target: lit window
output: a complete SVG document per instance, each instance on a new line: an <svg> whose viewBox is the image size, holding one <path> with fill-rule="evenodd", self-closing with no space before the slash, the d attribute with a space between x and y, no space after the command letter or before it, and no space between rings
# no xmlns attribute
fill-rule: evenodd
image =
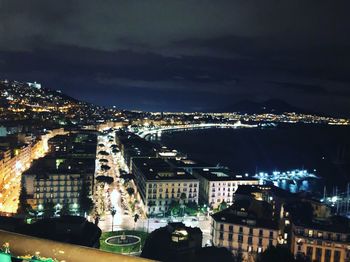
<svg viewBox="0 0 350 262"><path fill-rule="evenodd" d="M309 230L308 232L308 236L311 237L313 236L313 230Z"/></svg>

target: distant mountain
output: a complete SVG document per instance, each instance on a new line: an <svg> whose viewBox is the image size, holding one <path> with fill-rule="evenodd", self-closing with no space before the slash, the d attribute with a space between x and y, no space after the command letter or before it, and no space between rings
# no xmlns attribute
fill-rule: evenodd
<svg viewBox="0 0 350 262"><path fill-rule="evenodd" d="M253 113L280 113L287 112L306 113L306 111L299 108L293 106L282 100L276 99L270 99L263 102L256 102L248 100L243 100L232 105L219 108L215 109L214 112L236 112L252 114Z"/></svg>

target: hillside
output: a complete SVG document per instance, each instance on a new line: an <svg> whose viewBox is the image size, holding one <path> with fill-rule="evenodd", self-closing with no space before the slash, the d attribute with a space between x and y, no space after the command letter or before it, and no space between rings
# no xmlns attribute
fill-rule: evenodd
<svg viewBox="0 0 350 262"><path fill-rule="evenodd" d="M42 87L38 84L31 84L14 81L0 80L0 121L9 121L30 120L50 122L64 125L71 124L79 124L94 123L113 113L106 109L95 105L80 101L62 93L61 92Z"/></svg>

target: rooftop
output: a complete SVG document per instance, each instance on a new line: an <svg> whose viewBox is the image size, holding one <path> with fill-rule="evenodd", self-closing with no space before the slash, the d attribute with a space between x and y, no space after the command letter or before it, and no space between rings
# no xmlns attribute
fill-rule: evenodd
<svg viewBox="0 0 350 262"><path fill-rule="evenodd" d="M343 233L350 234L350 221L348 218L339 216L333 216L331 217L330 217L326 220L314 220L307 222L303 221L303 222L297 220L292 222L294 225L310 229L314 229L317 230L330 232Z"/></svg>
<svg viewBox="0 0 350 262"><path fill-rule="evenodd" d="M32 166L24 173L27 174L31 174L43 176L47 174L82 174L88 172L94 172L95 166L95 159L91 158L73 158L55 157L47 156L37 160L33 162Z"/></svg>
<svg viewBox="0 0 350 262"><path fill-rule="evenodd" d="M216 213L211 216L215 221L219 221L225 223L235 224L248 226L253 227L271 229L275 230L278 229L278 225L277 221L272 218L271 206L267 202L261 201L252 200L243 200L237 201L232 205L228 208Z"/></svg>
<svg viewBox="0 0 350 262"><path fill-rule="evenodd" d="M134 158L133 161L139 170L143 173L147 180L195 180L196 178L184 170L182 169L173 167L163 159L159 158Z"/></svg>
<svg viewBox="0 0 350 262"><path fill-rule="evenodd" d="M256 181L258 180L252 177L233 174L235 173L227 168L204 168L202 169L198 169L194 170L194 174L197 175L201 176L210 181L228 181L243 180L247 180L252 181L252 180Z"/></svg>

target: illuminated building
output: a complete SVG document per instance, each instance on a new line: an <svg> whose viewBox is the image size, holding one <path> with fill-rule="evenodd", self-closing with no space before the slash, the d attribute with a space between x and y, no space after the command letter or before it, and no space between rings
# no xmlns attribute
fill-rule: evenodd
<svg viewBox="0 0 350 262"><path fill-rule="evenodd" d="M152 143L132 133L128 132L124 132L120 131L121 132L117 132L116 139L116 143L119 147L121 152L121 156L123 157L126 164L129 169L132 170L132 159L136 158L149 157L156 157L157 153L157 149L155 148L155 144Z"/></svg>
<svg viewBox="0 0 350 262"><path fill-rule="evenodd" d="M277 221L273 219L270 205L266 202L252 199L249 201L237 201L230 207L212 215L212 230L211 232L213 245L220 247L225 247L235 254L241 254L243 258L243 261L250 261L255 259L257 254L262 252L270 246L276 246L278 242L278 235L279 233Z"/></svg>
<svg viewBox="0 0 350 262"><path fill-rule="evenodd" d="M207 204L213 208L217 208L220 204L220 203L225 202L230 205L233 203L233 197L235 192L240 185L258 185L259 181L257 179L251 178L247 176L236 175L228 169L220 168L205 168L203 169L194 169L193 174L200 181L199 196L201 201Z"/></svg>
<svg viewBox="0 0 350 262"><path fill-rule="evenodd" d="M77 133L75 134L57 136L49 141L49 145L51 149L51 154L34 162L31 168L24 173L23 178L23 184L27 190L27 193L30 197L29 202L35 207L50 202L61 205L66 204L76 210L80 194L83 186L87 185L90 196L93 191L95 166L96 148L96 135L89 133Z"/></svg>
<svg viewBox="0 0 350 262"><path fill-rule="evenodd" d="M307 223L293 222L292 227L292 241L291 250L294 255L300 255L309 257L311 261L334 262L343 262L350 261L350 237L349 220L346 218L334 217L327 220L318 221L314 221Z"/></svg>
<svg viewBox="0 0 350 262"><path fill-rule="evenodd" d="M18 134L17 136L11 136L5 137L3 143L5 146L0 147L0 189L1 193L0 198L1 202L0 211L11 213L15 213L17 209L18 199L20 191L21 175L23 171L29 168L32 162L32 161L45 155L47 151L47 140L57 134L64 132L64 129L54 129L56 130L51 130L39 136L26 136L22 134ZM20 143L20 141L25 141L25 143Z"/></svg>
<svg viewBox="0 0 350 262"><path fill-rule="evenodd" d="M194 202L198 203L198 199L199 181L193 176L182 169L174 168L164 160L159 158L134 158L132 161L132 172L135 178L136 184L147 213L163 213L167 211L169 206L172 201L178 201L183 203Z"/></svg>
<svg viewBox="0 0 350 262"><path fill-rule="evenodd" d="M95 163L94 159L76 158L54 158L46 157L35 162L32 167L23 174L23 185L27 190L27 194L32 197L28 201L35 207L50 202L62 205L67 204L73 209L78 203L80 193L84 184L88 183L90 192L92 194Z"/></svg>

